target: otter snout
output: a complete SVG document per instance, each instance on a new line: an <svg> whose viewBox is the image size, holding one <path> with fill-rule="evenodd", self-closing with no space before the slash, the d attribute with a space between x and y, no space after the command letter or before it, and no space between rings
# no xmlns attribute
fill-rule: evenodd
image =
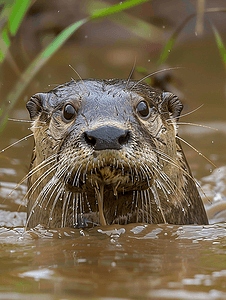
<svg viewBox="0 0 226 300"><path fill-rule="evenodd" d="M121 149L123 145L125 145L129 142L131 135L129 130L124 130L120 128L113 126L105 125L93 130L87 131L86 130L83 134L84 138L87 144L92 146L95 150L99 150L114 149L119 150Z"/></svg>

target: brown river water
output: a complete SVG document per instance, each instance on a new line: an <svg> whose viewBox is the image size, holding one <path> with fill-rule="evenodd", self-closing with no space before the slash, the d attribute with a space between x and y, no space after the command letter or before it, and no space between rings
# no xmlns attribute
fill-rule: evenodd
<svg viewBox="0 0 226 300"><path fill-rule="evenodd" d="M210 225L202 226L193 225L185 226L162 224L157 225L137 224L104 226L86 230L67 228L48 230L40 226L25 232L23 228L26 220L26 201L22 202L23 196L26 192L26 183L21 184L8 198L7 196L28 171L33 144L32 137L0 153L0 299L100 299L104 300L123 299L177 299L210 300L226 299L226 127L225 70L220 58L213 36L209 27L203 36L197 37L194 33L195 23L191 23L181 35L167 62L169 67L182 66L183 68L172 72L174 81L173 88L176 88L185 106L184 113L194 110L203 104L197 111L181 118L181 121L208 126L204 127L185 124L181 124L179 130L180 136L196 148L197 152L186 145L183 147L194 175L201 187L200 191L209 217ZM160 42L151 43L132 35L122 28L112 25L110 21L85 26L78 32L78 36L59 51L42 69L31 83L10 115L10 118L28 120L25 104L31 95L37 92L44 92L76 76L68 66L71 63L83 78L127 78L133 65L135 57L137 66L143 66L151 72L156 70L156 62L159 56ZM29 129L30 123L9 121L0 138L0 150L31 133ZM6 62L1 71L1 100L5 97L15 81L11 68ZM221 28L225 21L215 16L214 22ZM142 75L135 72L135 79L140 79ZM155 5L157 1L153 1L153 9L157 9ZM207 161L199 152L208 157ZM224 31L221 36L226 40ZM120 32L119 38L114 32ZM212 161L217 168L212 165L208 160Z"/></svg>

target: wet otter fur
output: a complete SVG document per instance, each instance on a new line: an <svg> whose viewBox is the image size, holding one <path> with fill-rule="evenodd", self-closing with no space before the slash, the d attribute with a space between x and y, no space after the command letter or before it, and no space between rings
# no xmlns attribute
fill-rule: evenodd
<svg viewBox="0 0 226 300"><path fill-rule="evenodd" d="M40 223L49 228L66 227L91 227L97 225L139 223L202 224L209 224L203 204L177 136L177 122L183 107L177 96L171 93L159 91L142 82L115 79L103 80L86 79L86 80L72 81L57 87L49 92L36 94L28 101L27 106L33 124L32 129L35 141L28 184L28 208L27 227L33 227Z"/></svg>

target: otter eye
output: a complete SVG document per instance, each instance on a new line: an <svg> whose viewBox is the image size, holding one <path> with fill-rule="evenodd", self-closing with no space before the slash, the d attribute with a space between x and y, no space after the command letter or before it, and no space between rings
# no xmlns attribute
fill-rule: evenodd
<svg viewBox="0 0 226 300"><path fill-rule="evenodd" d="M65 120L69 121L73 119L75 117L76 113L76 111L73 105L69 104L66 104L63 109L63 116L65 119Z"/></svg>
<svg viewBox="0 0 226 300"><path fill-rule="evenodd" d="M147 103L148 102L142 101L137 105L137 106L136 110L140 117L142 118L146 118L148 117L150 113L150 109Z"/></svg>

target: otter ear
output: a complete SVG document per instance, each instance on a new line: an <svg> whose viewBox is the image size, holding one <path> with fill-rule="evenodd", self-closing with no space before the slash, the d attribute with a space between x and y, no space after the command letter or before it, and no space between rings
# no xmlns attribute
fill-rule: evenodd
<svg viewBox="0 0 226 300"><path fill-rule="evenodd" d="M27 101L26 107L28 110L30 115L30 119L33 120L35 120L44 110L46 99L46 94L42 93L38 93L38 94L33 95L28 102Z"/></svg>
<svg viewBox="0 0 226 300"><path fill-rule="evenodd" d="M167 92L163 92L162 95L163 102L165 102L167 104L169 113L170 113L172 117L176 119L176 121L178 121L180 114L183 108L183 105L177 96L171 93Z"/></svg>

